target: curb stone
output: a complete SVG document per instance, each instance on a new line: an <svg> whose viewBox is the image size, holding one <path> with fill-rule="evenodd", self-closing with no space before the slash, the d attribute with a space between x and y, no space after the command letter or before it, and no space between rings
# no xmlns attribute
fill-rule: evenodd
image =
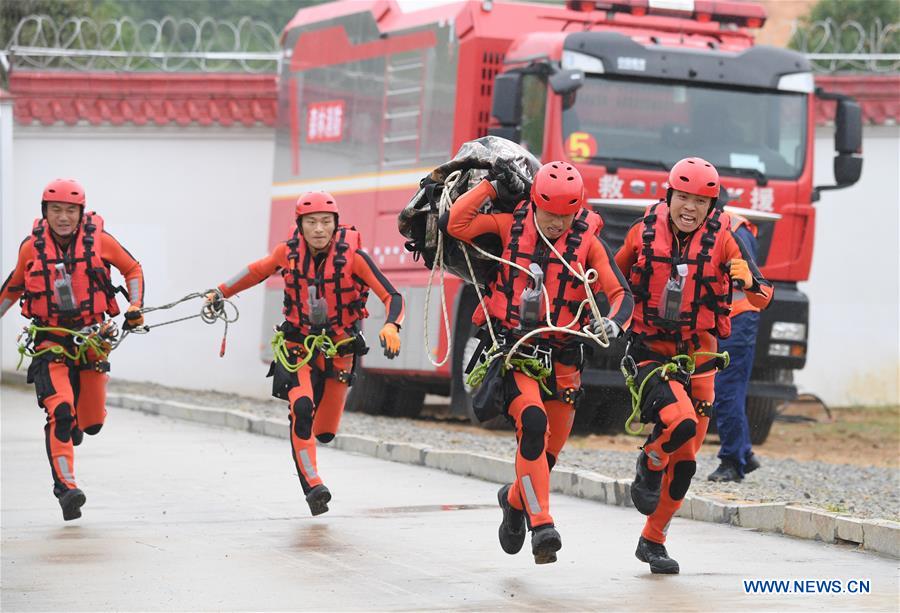
<svg viewBox="0 0 900 613"><path fill-rule="evenodd" d="M615 480L607 476L591 471L577 470L573 478L572 487L573 495L575 496L597 501L606 504L615 504Z"/></svg>
<svg viewBox="0 0 900 613"><path fill-rule="evenodd" d="M344 451L366 455L375 456L377 452L379 444L378 439L371 437L361 435L341 434L337 434L331 445L336 448Z"/></svg>
<svg viewBox="0 0 900 613"><path fill-rule="evenodd" d="M737 513L733 520L734 525L763 531L781 533L783 532L786 503L744 503L737 506Z"/></svg>
<svg viewBox="0 0 900 613"><path fill-rule="evenodd" d="M691 507L691 519L699 521L704 521L714 523L733 523L733 519L738 515L738 507L735 505L731 505L715 500L699 496L691 497L690 505Z"/></svg>
<svg viewBox="0 0 900 613"><path fill-rule="evenodd" d="M467 453L470 457L470 463L471 471L469 475L489 481L500 483L508 483L514 480L515 476L515 470L514 461L476 453Z"/></svg>
<svg viewBox="0 0 900 613"><path fill-rule="evenodd" d="M864 522L856 518L840 516L836 518L836 538L839 540L860 544L864 543Z"/></svg>
<svg viewBox="0 0 900 613"><path fill-rule="evenodd" d="M376 450L375 457L382 459L396 462L420 465L424 465L425 459L429 447L424 445L419 445L402 442L392 442L382 441L377 445Z"/></svg>
<svg viewBox="0 0 900 613"><path fill-rule="evenodd" d="M837 540L858 544L865 550L900 558L900 523L881 519L859 519L822 510L780 503L728 503L703 497L688 495L676 516L695 520L730 524L744 528L833 543ZM509 482L514 477L514 461L481 454L454 450L440 450L423 445L385 441L361 435L339 434L330 445L339 450L358 453L397 462L419 465L500 483ZM107 399L109 405L151 414L281 438L289 438L289 422L285 419L262 418L240 411L213 408L173 401L161 401L133 394L109 393ZM631 480L611 478L594 472L561 467L550 474L552 491L618 506L632 506L630 495ZM4 372L4 379L18 384L19 378Z"/></svg>
<svg viewBox="0 0 900 613"><path fill-rule="evenodd" d="M900 523L887 520L876 519L863 521L863 529L864 541L863 545L866 550L876 551L896 558L900 558L900 539L897 538L900 533Z"/></svg>
<svg viewBox="0 0 900 613"><path fill-rule="evenodd" d="M838 514L811 508L789 505L785 507L784 534L812 540L820 540L827 543L835 543L836 529L836 521Z"/></svg>

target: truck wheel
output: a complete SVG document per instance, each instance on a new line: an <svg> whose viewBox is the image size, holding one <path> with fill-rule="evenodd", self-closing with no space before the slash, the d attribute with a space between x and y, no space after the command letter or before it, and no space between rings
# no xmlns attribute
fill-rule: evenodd
<svg viewBox="0 0 900 613"><path fill-rule="evenodd" d="M584 433L588 434L594 432L595 424L597 416L597 406L584 400L582 400L575 413L572 430L573 433Z"/></svg>
<svg viewBox="0 0 900 613"><path fill-rule="evenodd" d="M345 404L345 410L353 412L361 412L376 415L382 415L411 418L416 417L420 414L424 404L425 390L407 389L400 384L390 383L387 376L372 373L361 368L357 370L357 377L354 385L350 387Z"/></svg>
<svg viewBox="0 0 900 613"><path fill-rule="evenodd" d="M750 438L752 445L760 445L765 442L770 432L773 423L777 414L778 405L776 401L768 398L747 397L746 410L750 433Z"/></svg>
<svg viewBox="0 0 900 613"><path fill-rule="evenodd" d="M510 424L505 416L499 416L486 422L480 422L473 412L472 405L472 389L465 384L465 375L464 371L472 355L479 345L479 341L474 336L479 329L471 322L471 317L478 305L477 296L467 288L461 299L460 306L457 312L453 340L453 351L451 369L451 413L466 416L472 424L490 430L510 429Z"/></svg>
<svg viewBox="0 0 900 613"><path fill-rule="evenodd" d="M773 423L778 414L778 410L783 401L776 399L755 397L751 396L747 398L746 410L750 432L750 437L752 445L760 445L765 442L770 432ZM793 383L794 371L790 369L761 368L753 370L751 379L788 384Z"/></svg>
<svg viewBox="0 0 900 613"><path fill-rule="evenodd" d="M595 412L593 423L593 430L599 433L616 434L624 434L624 424L631 411L630 395L627 390L606 388L589 391L593 397L592 402ZM576 412L576 420L578 419Z"/></svg>
<svg viewBox="0 0 900 613"><path fill-rule="evenodd" d="M384 413L393 417L414 418L419 416L424 406L425 390L407 389L401 385L393 384L391 386L392 398L386 403Z"/></svg>
<svg viewBox="0 0 900 613"><path fill-rule="evenodd" d="M391 386L387 383L386 378L368 372L362 368L358 368L356 374L356 380L349 390L345 405L345 411L358 412L376 415L385 414L391 394Z"/></svg>

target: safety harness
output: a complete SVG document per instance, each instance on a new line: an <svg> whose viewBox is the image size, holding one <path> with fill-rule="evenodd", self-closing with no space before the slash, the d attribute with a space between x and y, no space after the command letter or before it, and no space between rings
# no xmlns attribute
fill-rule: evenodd
<svg viewBox="0 0 900 613"><path fill-rule="evenodd" d="M638 435L642 433L645 423L636 429L632 429L632 422L642 416L645 400L645 389L654 382L655 378L665 382L674 379L687 387L692 376L727 368L730 362L729 352L710 352L698 351L691 354L679 354L669 357L658 355L646 363L659 365L649 369L639 367L637 362L631 354L632 340L627 343L625 354L620 363L620 368L631 398L632 411L625 423L625 429L628 434ZM697 368L696 362L699 357L708 357L713 358ZM649 419L641 419L646 423Z"/></svg>
<svg viewBox="0 0 900 613"><path fill-rule="evenodd" d="M499 319L505 327L514 328L521 324L519 310L521 293L528 285L528 276L523 277L521 271L536 263L546 275L545 283L552 298L549 320L555 322L567 320L572 321L590 288L585 288L582 282L563 262L577 262L585 258L590 245L585 240L585 234L597 234L602 227L602 220L599 215L587 209L582 209L575 218L565 240L565 248L562 254L563 261L554 259L546 245L539 238L531 204L526 199L515 209L508 243L503 253L504 260L516 263L520 267L504 265L500 267L496 283L486 291L488 312L495 318ZM474 322L483 326L485 318L483 312L477 312ZM582 310L579 325L584 325L589 315Z"/></svg>
<svg viewBox="0 0 900 613"><path fill-rule="evenodd" d="M35 220L31 237L35 258L26 274L25 289L22 300L22 314L51 326L82 325L94 323L106 314L114 318L120 311L114 295L118 291L129 297L124 288L113 286L108 265L101 259L103 226L103 219L94 212L86 212L78 227L77 233L62 252L49 237L49 223L43 218ZM72 304L65 309L55 298L54 284L60 281L62 276L67 277L66 283Z"/></svg>
<svg viewBox="0 0 900 613"><path fill-rule="evenodd" d="M696 330L715 330L720 337L727 337L730 332L730 320L731 286L724 265L717 269L711 264L716 258L731 221L720 207L714 207L706 219L699 234L699 245L695 242L696 232L689 237L687 247L683 254L675 235L669 226L668 206L662 201L651 207L643 218L642 245L638 261L631 269L630 282L635 302L633 331L644 341L663 340L674 340L679 347L679 351L684 351L685 341L690 341L696 347L700 343ZM660 313L660 304L651 300L660 300L667 280L676 278L678 265L686 265L694 272L686 278L685 295L690 300L688 309L682 309L677 319L668 319ZM660 245L659 238L665 238Z"/></svg>
<svg viewBox="0 0 900 613"><path fill-rule="evenodd" d="M275 360L288 372L295 373L310 362L316 351L321 351L327 360L340 354L342 348L356 342L356 337L348 337L335 343L326 331L315 335L309 335L305 337L302 343L289 346L285 338L285 333L279 330L274 334L271 344Z"/></svg>
<svg viewBox="0 0 900 613"><path fill-rule="evenodd" d="M361 243L360 235L353 226L340 226L335 233L331 248L322 262L317 262L302 236L299 226L294 232L292 238L287 241L289 266L281 272L285 283L284 300L284 312L286 320L296 327L303 336L324 332L334 335L350 330L357 321L368 316L366 305L368 298L368 290L363 281L353 274L353 260ZM327 303L327 322L315 321L309 308L307 299L310 287L315 288L316 295Z"/></svg>
<svg viewBox="0 0 900 613"><path fill-rule="evenodd" d="M32 359L53 353L54 361L63 361L67 359L75 366L100 372L109 372L108 355L118 343L118 329L113 321L107 321L100 324L95 324L78 331L52 326L39 326L33 322L23 330L18 339L18 352L20 356L16 369L18 370L26 357ZM47 340L61 343L40 347ZM88 359L89 351L93 352L95 359Z"/></svg>

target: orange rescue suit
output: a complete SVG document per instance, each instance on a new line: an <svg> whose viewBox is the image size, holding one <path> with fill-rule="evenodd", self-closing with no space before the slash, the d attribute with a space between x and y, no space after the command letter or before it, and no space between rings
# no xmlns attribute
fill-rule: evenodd
<svg viewBox="0 0 900 613"><path fill-rule="evenodd" d="M616 262L622 270L629 271L636 304L632 329L639 339L632 351L637 353L640 367L648 367L680 353L712 352L717 350L717 336L730 333L728 276L725 267L732 259L746 259L731 231L729 216L714 208L702 226L687 236L673 233L667 204L661 202L650 207L642 219L629 230L623 245L616 255ZM698 369L686 384L675 376L648 386L644 402L653 414L647 417L656 424L644 445L639 467L660 479L658 504L646 521L641 536L655 543L664 543L670 520L682 504L696 469L695 459L705 436L709 420L706 410L713 402L715 371L707 368L710 357L697 358ZM683 291L681 318L674 327L659 317L662 290L679 262L688 264L688 275ZM765 308L773 296L772 286L758 271L752 261L748 261L755 282L753 287L745 289L748 300L758 308Z"/></svg>

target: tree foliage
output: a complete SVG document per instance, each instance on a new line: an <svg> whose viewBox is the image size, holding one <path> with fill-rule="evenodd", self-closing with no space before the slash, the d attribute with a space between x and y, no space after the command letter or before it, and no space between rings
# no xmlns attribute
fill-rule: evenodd
<svg viewBox="0 0 900 613"><path fill-rule="evenodd" d="M819 0L805 17L801 19L800 25L789 43L789 47L808 52L835 53L853 53L859 49L871 52L896 53L900 50L900 3L896 0ZM831 24L831 30L813 25L829 20ZM885 28L893 25L893 30L885 35Z"/></svg>
<svg viewBox="0 0 900 613"><path fill-rule="evenodd" d="M127 17L137 24L147 20L158 23L168 16L175 20L162 28L162 40L154 44L155 50L192 50L198 38L193 28L175 26L186 19L200 24L205 18L236 25L245 18L268 25L277 36L299 9L331 0L0 0L0 52L8 48L18 25L27 17L33 15L44 15L59 26L71 18L84 17L99 25L108 22L114 22ZM146 29L138 33L135 25L124 27L120 30L87 28L77 42L87 48L103 48L117 50L131 50L139 36L143 39L147 34ZM228 28L218 28L208 25L203 28L202 40L204 49L226 51L234 48L235 36ZM254 28L244 27L241 36L241 51L273 51L277 44L272 41L270 36ZM38 46L55 44L53 40L47 40L48 31L38 37L39 28L35 20L29 20L20 34L19 41L33 41ZM134 61L129 70L156 70L154 63ZM9 77L0 62L0 87L5 86ZM61 30L59 34L64 40L75 29L71 23L70 28Z"/></svg>

